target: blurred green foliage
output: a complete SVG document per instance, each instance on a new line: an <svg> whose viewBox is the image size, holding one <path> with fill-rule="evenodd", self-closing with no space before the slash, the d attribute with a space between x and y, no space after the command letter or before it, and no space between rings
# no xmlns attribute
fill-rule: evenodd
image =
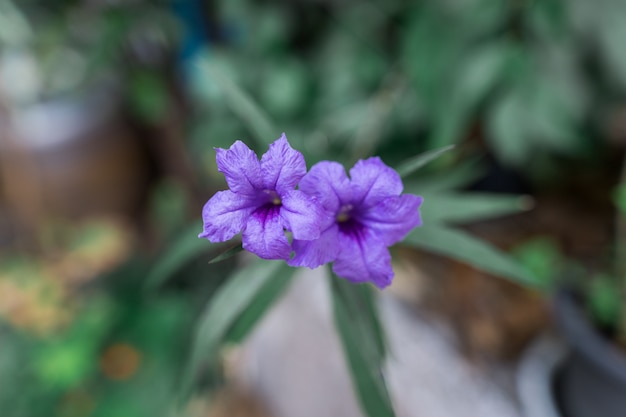
<svg viewBox="0 0 626 417"><path fill-rule="evenodd" d="M21 329L2 326L1 335L3 343L0 352L0 405L5 416L108 416L112 415L143 416L165 415L164 410L173 410L178 379L178 371L185 358L185 341L194 312L186 297L166 295L146 300L139 292L125 290L123 297L116 296L115 286L109 283L109 290L82 295L83 303L70 325L47 336L36 336ZM107 279L134 280L142 270L129 264Z"/></svg>
<svg viewBox="0 0 626 417"><path fill-rule="evenodd" d="M556 165L561 157L584 158L588 153L606 146L597 136L607 135L606 114L620 107L625 84L624 54L614 46L625 43L624 25L626 9L622 1L602 0L592 7L585 1L542 0L510 2L496 0L394 1L346 1L339 4L328 3L272 5L251 1L218 2L218 14L225 29L224 40L213 47L203 59L247 93L276 124L270 135L271 124L249 120L245 126L223 120L241 113L242 105L232 103L232 93L223 89L225 80L217 75L192 77L192 88L209 110L200 122L197 146L202 148L203 138L248 137L250 133L272 138L285 130L296 147L307 151L312 162L330 152L362 157L376 152L392 162L400 160L399 151L413 153L475 138L503 164L537 176L548 175L544 164L528 164L533 160Z"/></svg>
<svg viewBox="0 0 626 417"><path fill-rule="evenodd" d="M44 2L28 0L3 0L0 4L0 81L4 95L18 105L25 105L59 96L79 94L88 88L103 82L127 92L130 104L135 107L140 116L153 120L164 110L167 97L164 93L163 74L154 71L155 64L163 63L177 40L179 29L177 20L171 12L169 0L142 0L130 2L64 1Z"/></svg>
<svg viewBox="0 0 626 417"><path fill-rule="evenodd" d="M621 315L623 312L623 300L620 293L615 290L621 287L621 283L613 277L606 275L596 275L590 281L588 291L588 309L593 320L602 330L607 330L611 333L619 330L620 323L619 321L624 319Z"/></svg>

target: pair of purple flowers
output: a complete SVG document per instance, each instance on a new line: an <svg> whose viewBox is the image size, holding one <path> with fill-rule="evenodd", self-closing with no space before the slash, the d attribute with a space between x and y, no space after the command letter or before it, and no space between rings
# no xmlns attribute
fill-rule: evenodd
<svg viewBox="0 0 626 417"><path fill-rule="evenodd" d="M403 186L400 176L377 157L358 161L347 176L343 166L336 162L322 161L313 166L307 174L303 154L291 148L284 133L259 160L256 154L240 141L236 141L228 150L216 148L218 170L224 174L230 190L217 192L205 205L203 210L204 230L199 236L214 242L223 242L242 232L242 247L264 259L284 259L292 266L314 268L332 261L335 274L354 282L371 282L382 289L391 283L393 276L389 246L401 240L415 227L421 224L418 208L423 200L419 195L402 194ZM290 231L294 239L290 245L284 230Z"/></svg>

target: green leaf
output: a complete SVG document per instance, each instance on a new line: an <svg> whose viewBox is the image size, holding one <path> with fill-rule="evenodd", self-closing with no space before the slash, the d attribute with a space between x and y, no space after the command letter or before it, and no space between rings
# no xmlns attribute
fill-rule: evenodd
<svg viewBox="0 0 626 417"><path fill-rule="evenodd" d="M547 237L539 237L526 242L518 246L513 250L512 254L520 263L528 269L537 280L537 285L547 291L554 288L558 277L562 275L562 269L565 263L557 243Z"/></svg>
<svg viewBox="0 0 626 417"><path fill-rule="evenodd" d="M451 150L456 146L450 145L439 149L429 151L416 156L402 163L396 169L402 178L406 177L427 164L432 161L438 158L443 154Z"/></svg>
<svg viewBox="0 0 626 417"><path fill-rule="evenodd" d="M452 144L456 142L460 142L464 133L468 129L470 110L463 108L454 108L452 103L445 102L440 106L450 110L435 112L432 132L426 142L430 146L438 147Z"/></svg>
<svg viewBox="0 0 626 417"><path fill-rule="evenodd" d="M155 124L162 120L167 110L169 103L168 91L163 79L158 74L147 71L140 71L131 78L129 91L128 95L133 109L139 117L148 122Z"/></svg>
<svg viewBox="0 0 626 417"><path fill-rule="evenodd" d="M621 183L616 186L613 195L613 201L616 206L622 215L626 215L626 183Z"/></svg>
<svg viewBox="0 0 626 417"><path fill-rule="evenodd" d="M290 268L282 267L278 273L261 288L253 301L239 317L229 330L225 338L228 342L237 343L241 343L269 309L280 297L288 287L292 280L292 276L296 269Z"/></svg>
<svg viewBox="0 0 626 417"><path fill-rule="evenodd" d="M293 59L285 60L282 59L272 63L271 69L260 86L261 103L263 104L263 108L267 109L269 113L278 117L282 120L295 118L308 102L309 98L308 94L310 81L307 67L297 60Z"/></svg>
<svg viewBox="0 0 626 417"><path fill-rule="evenodd" d="M285 274L291 274L293 270L283 261L270 261L258 259L245 267L237 269L217 291L215 295L210 301L199 319L191 354L183 380L183 396L187 395L192 387L201 368L206 363L211 364L217 356L219 347L228 332L257 299L261 295L272 280L283 280Z"/></svg>
<svg viewBox="0 0 626 417"><path fill-rule="evenodd" d="M31 44L38 36L42 33L34 28L21 7L17 7L16 2L10 1L0 2L0 39L5 46L10 47L21 46Z"/></svg>
<svg viewBox="0 0 626 417"><path fill-rule="evenodd" d="M178 235L181 229L185 227L187 223L187 214L189 211L189 198L182 184L172 179L166 179L156 184L153 187L150 198L150 220L155 230L155 232L169 240L169 239Z"/></svg>
<svg viewBox="0 0 626 417"><path fill-rule="evenodd" d="M394 417L395 415L383 375L383 366L385 358L385 350L384 337L372 297L371 288L364 284L352 284L332 274L330 278L334 311L334 318L336 329L339 335L355 389L363 411L368 417Z"/></svg>
<svg viewBox="0 0 626 417"><path fill-rule="evenodd" d="M422 195L425 193L431 193L457 189L466 186L472 182L478 180L485 172L485 167L476 159L465 162L453 168L447 169L443 172L421 177L405 182L405 192Z"/></svg>
<svg viewBox="0 0 626 417"><path fill-rule="evenodd" d="M384 358L387 352L386 339L383 329L378 317L375 296L375 288L370 285L362 284L354 284L333 274L332 275L333 279L332 284L333 291L344 300L349 307L351 311L357 312L365 318L357 324L362 327L361 331L366 334L368 339L375 341L376 354Z"/></svg>
<svg viewBox="0 0 626 417"><path fill-rule="evenodd" d="M621 310L622 302L620 294L616 289L615 279L609 276L599 275L592 280L588 290L589 298L589 307L595 321L605 326L612 327L616 326L619 316Z"/></svg>
<svg viewBox="0 0 626 417"><path fill-rule="evenodd" d="M49 338L37 344L34 354L27 365L32 367L41 384L47 387L66 390L79 386L96 370L97 356L103 341L109 332L114 321L114 305L106 298L91 297L88 301L88 306L84 308L70 328L56 334L55 337Z"/></svg>
<svg viewBox="0 0 626 417"><path fill-rule="evenodd" d="M155 264L152 268L147 277L145 285L145 289L153 289L164 283L168 279L178 271L186 264L202 253L208 251L213 245L205 239L198 238L198 232L202 230L202 225L199 223L195 223L181 234L179 238L166 250L164 254Z"/></svg>
<svg viewBox="0 0 626 417"><path fill-rule="evenodd" d="M626 57L623 52L626 35L626 27L623 23L623 17L626 12L626 8L623 2L615 1L617 2L608 2L605 7L600 8L600 14L598 22L603 22L596 28L602 58L604 62L604 66L611 76L623 86L626 86Z"/></svg>
<svg viewBox="0 0 626 417"><path fill-rule="evenodd" d="M447 84L450 90L442 97L438 109L433 118L433 131L427 142L433 146L442 146L457 142L462 139L479 110L480 105L494 88L502 77L503 70L509 55L509 46L502 41L477 48L473 48L466 53L462 65L457 65L457 72Z"/></svg>
<svg viewBox="0 0 626 417"><path fill-rule="evenodd" d="M47 386L64 389L72 388L78 385L93 371L94 365L94 352L84 348L83 344L77 343L57 343L48 347L35 359L34 366L41 383Z"/></svg>
<svg viewBox="0 0 626 417"><path fill-rule="evenodd" d="M351 141L350 152L354 161L364 158L372 153L380 144L384 140L386 131L389 127L389 122L390 116L394 108L406 90L406 81L393 71L390 71L384 78L382 84L376 93L368 100L367 109L362 121L360 122L357 130Z"/></svg>
<svg viewBox="0 0 626 417"><path fill-rule="evenodd" d="M235 246L231 247L220 253L215 256L214 258L210 259L208 263L210 264L219 262L229 258L243 251L242 243L240 242L235 245Z"/></svg>
<svg viewBox="0 0 626 417"><path fill-rule="evenodd" d="M518 92L514 90L494 102L488 116L488 139L492 148L499 158L505 163L510 165L519 167L527 161L531 154L533 147L532 139L528 135L528 116L529 110L522 97L523 92Z"/></svg>
<svg viewBox="0 0 626 417"><path fill-rule="evenodd" d="M532 208L533 202L531 197L525 196L506 196L498 194L479 193L429 194L421 193L424 198L424 202L420 209L425 222L429 224L435 222L439 223L452 222L461 223L482 220L517 213Z"/></svg>
<svg viewBox="0 0 626 417"><path fill-rule="evenodd" d="M266 147L277 138L281 134L273 126L268 116L240 86L226 74L218 69L217 65L213 64L210 58L205 57L199 60L199 67L203 76L218 86L223 94L226 101L232 111L246 124L249 129L255 136L259 145Z"/></svg>
<svg viewBox="0 0 626 417"><path fill-rule="evenodd" d="M475 110L476 106L490 93L500 80L506 64L511 54L511 47L510 43L498 41L485 46L481 46L468 52L464 66L458 69L457 78L455 81L454 99L458 107L464 109L466 113Z"/></svg>
<svg viewBox="0 0 626 417"><path fill-rule="evenodd" d="M541 145L557 151L573 155L580 154L585 150L583 137L578 132L579 121L586 112L586 108L584 103L588 102L584 94L577 90L575 83L576 79L569 80L566 74L561 72L556 75L550 73L534 76L532 93L528 96L528 107L527 120L529 135L541 139ZM578 106L570 103L582 103L582 107Z"/></svg>
<svg viewBox="0 0 626 417"><path fill-rule="evenodd" d="M486 272L509 279L524 286L537 288L537 280L507 255L491 245L464 232L439 225L428 225L416 229L407 236L403 242L408 245L423 249L459 260Z"/></svg>

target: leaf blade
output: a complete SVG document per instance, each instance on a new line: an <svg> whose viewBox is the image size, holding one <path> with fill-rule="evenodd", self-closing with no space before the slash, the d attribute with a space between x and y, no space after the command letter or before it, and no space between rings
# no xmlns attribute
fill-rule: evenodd
<svg viewBox="0 0 626 417"><path fill-rule="evenodd" d="M291 273L291 268L281 261L270 261L258 259L248 265L235 271L225 284L220 287L199 318L190 358L182 382L183 396L187 395L193 386L198 372L204 362L211 363L216 358L219 346L228 332L249 306L254 302L255 298L267 283L280 274L287 270Z"/></svg>
<svg viewBox="0 0 626 417"><path fill-rule="evenodd" d="M195 223L181 233L168 248L163 256L158 259L148 273L144 286L145 290L151 290L161 285L187 263L204 252L208 252L212 248L212 244L203 239L198 238L198 231L202 229L202 224Z"/></svg>
<svg viewBox="0 0 626 417"><path fill-rule="evenodd" d="M475 181L485 174L485 166L479 163L479 159L473 159L460 164L460 165L448 169L443 173L439 173L413 179L405 182L405 192L417 194L441 192L462 188Z"/></svg>
<svg viewBox="0 0 626 417"><path fill-rule="evenodd" d="M236 321L230 328L224 338L228 342L237 343L241 343L254 327L270 309L274 303L287 289L292 280L292 276L295 270L291 268L281 268L274 278L264 284L253 301L241 314Z"/></svg>
<svg viewBox="0 0 626 417"><path fill-rule="evenodd" d="M428 225L415 230L408 235L403 242L411 246L423 249L459 260L486 272L509 279L526 287L537 288L537 280L533 278L531 274L506 255L491 245L464 232L439 225Z"/></svg>
<svg viewBox="0 0 626 417"><path fill-rule="evenodd" d="M217 263L230 258L243 251L242 243L240 242L234 246L227 249L218 254L207 262L210 264Z"/></svg>
<svg viewBox="0 0 626 417"><path fill-rule="evenodd" d="M494 194L486 193L422 193L425 202L420 209L423 218L426 223L439 223L454 222L459 223L483 220L517 213L531 209L533 204L532 198L527 196Z"/></svg>
<svg viewBox="0 0 626 417"><path fill-rule="evenodd" d="M427 164L434 160L438 158L445 153L455 148L455 145L449 145L442 148L437 149L426 152L409 159L399 165L396 169L402 179L406 177Z"/></svg>
<svg viewBox="0 0 626 417"><path fill-rule="evenodd" d="M330 275L335 326L339 336L355 390L362 409L368 417L396 417L387 389L382 371L385 354L384 341L376 339L375 332L382 331L375 312L362 314L363 303L355 303L355 301L364 294L359 294L358 284L351 284L332 274ZM376 319L376 323L372 323L372 314Z"/></svg>
<svg viewBox="0 0 626 417"><path fill-rule="evenodd" d="M275 128L269 117L245 90L238 85L234 80L218 68L212 61L210 57L206 56L199 60L199 67L208 79L215 80L223 94L226 101L232 112L243 121L255 136L258 144L266 147L277 138L281 134Z"/></svg>

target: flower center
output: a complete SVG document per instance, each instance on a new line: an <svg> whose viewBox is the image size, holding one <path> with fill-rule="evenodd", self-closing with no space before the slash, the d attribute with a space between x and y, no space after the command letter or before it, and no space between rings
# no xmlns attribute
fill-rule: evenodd
<svg viewBox="0 0 626 417"><path fill-rule="evenodd" d="M266 190L262 191L268 196L270 203L276 206L280 206L282 203L281 199L277 192L273 190Z"/></svg>
<svg viewBox="0 0 626 417"><path fill-rule="evenodd" d="M351 218L351 212L353 208L353 207L351 204L349 204L342 206L339 212L336 216L336 221L339 223L344 223L348 222Z"/></svg>
<svg viewBox="0 0 626 417"><path fill-rule="evenodd" d="M341 207L335 218L339 229L339 232L353 239L361 240L364 233L364 225L358 220L358 213L352 204L346 204Z"/></svg>

